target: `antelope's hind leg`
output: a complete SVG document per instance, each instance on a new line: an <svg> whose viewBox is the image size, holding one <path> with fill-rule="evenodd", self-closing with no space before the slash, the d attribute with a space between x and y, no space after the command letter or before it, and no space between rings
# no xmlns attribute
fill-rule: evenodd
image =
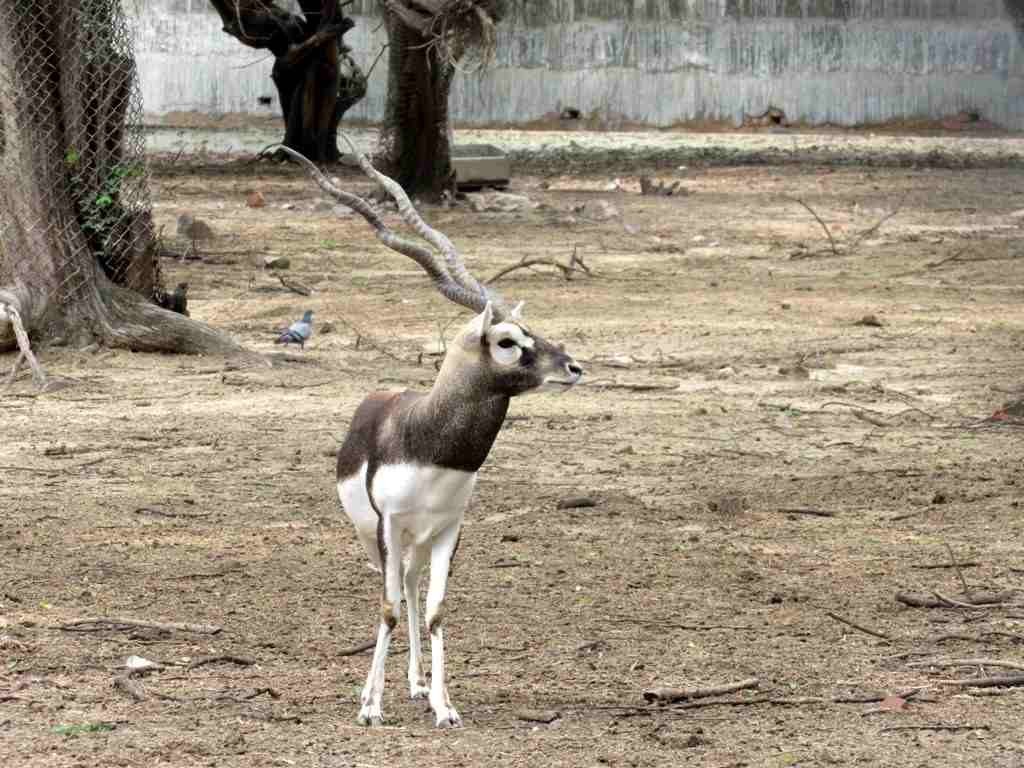
<svg viewBox="0 0 1024 768"><path fill-rule="evenodd" d="M419 583L423 568L430 556L430 545L413 545L406 563L403 579L403 588L407 611L407 618L409 633L409 659L408 676L411 699L420 699L428 697L430 689L427 685L423 672L422 651L421 645L419 599Z"/></svg>
<svg viewBox="0 0 1024 768"><path fill-rule="evenodd" d="M385 679L385 667L391 636L400 617L402 594L402 559L399 534L382 519L379 524L378 538L383 579L383 590L381 604L381 617L373 659L361 697L362 706L356 721L361 725L379 726L384 724L382 701Z"/></svg>

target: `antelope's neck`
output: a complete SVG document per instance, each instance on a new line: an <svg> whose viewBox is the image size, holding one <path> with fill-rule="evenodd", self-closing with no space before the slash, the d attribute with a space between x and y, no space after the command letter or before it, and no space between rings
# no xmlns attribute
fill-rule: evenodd
<svg viewBox="0 0 1024 768"><path fill-rule="evenodd" d="M405 434L412 453L422 460L444 468L476 472L484 462L503 424L509 405L509 396L482 391L471 386L446 386L447 382L440 379L426 396L416 402L410 412Z"/></svg>

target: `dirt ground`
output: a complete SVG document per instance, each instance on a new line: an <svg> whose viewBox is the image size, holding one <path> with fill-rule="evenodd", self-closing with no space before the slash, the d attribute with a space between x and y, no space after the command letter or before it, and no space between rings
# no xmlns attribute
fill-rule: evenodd
<svg viewBox="0 0 1024 768"><path fill-rule="evenodd" d="M245 367L226 360L55 348L42 350L44 365L70 386L38 397L23 376L0 402L0 766L655 766L1024 765L1024 687L974 687L950 681L1017 674L1024 663L1024 417L1000 409L1024 396L1024 176L1019 167L972 170L793 166L660 170L659 179L682 181L686 196L640 196L638 174L517 177L510 191L541 205L509 213L426 207L423 213L457 242L476 274L485 277L528 256L565 260L575 251L591 271L566 282L555 269L515 270L496 283L509 299L525 299L532 329L567 346L588 372L573 392L519 399L480 477L452 580L447 639L452 698L466 721L461 731L436 731L424 703L407 701L403 626L390 661L382 731L354 724L369 655L338 655L372 637L379 588L335 499L333 457L357 402L371 389L430 386L439 344L465 316L436 295L413 264L379 246L363 222L322 210L316 189L295 171L252 166L156 176L156 219L170 237L184 210L207 220L217 235L191 259L164 259L167 282L189 281L192 315L275 357L273 368ZM714 686L750 678L760 687L669 706L645 703L646 688ZM316 311L317 334L304 353L273 346L274 331L308 308ZM286 278L314 290L308 299L288 291L261 263L279 253L292 259ZM205 625L172 629L73 623L96 618ZM163 665L142 677L119 683L133 654ZM908 607L896 593L919 594L937 607ZM245 194L262 190L268 207L246 208ZM790 198L801 198L827 224L835 247L810 212ZM982 592L997 593L994 606L972 607ZM368 192L365 180L346 174L344 185ZM595 506L565 508L564 500L583 496Z"/></svg>

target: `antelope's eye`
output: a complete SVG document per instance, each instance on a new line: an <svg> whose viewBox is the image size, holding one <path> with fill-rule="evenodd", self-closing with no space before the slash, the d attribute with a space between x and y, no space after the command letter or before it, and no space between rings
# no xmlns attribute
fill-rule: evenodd
<svg viewBox="0 0 1024 768"><path fill-rule="evenodd" d="M513 348L517 346L516 342L510 338L503 338L498 342L498 346L504 349L509 349Z"/></svg>

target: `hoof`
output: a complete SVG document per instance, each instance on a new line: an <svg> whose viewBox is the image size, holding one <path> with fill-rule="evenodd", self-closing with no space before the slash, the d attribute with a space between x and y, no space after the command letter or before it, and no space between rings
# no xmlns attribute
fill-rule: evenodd
<svg viewBox="0 0 1024 768"><path fill-rule="evenodd" d="M385 721L380 711L375 712L369 708L364 708L359 714L357 718L357 724L367 727L380 727L384 725Z"/></svg>
<svg viewBox="0 0 1024 768"><path fill-rule="evenodd" d="M429 697L430 688L425 685L418 684L410 686L410 699L415 700L425 699Z"/></svg>
<svg viewBox="0 0 1024 768"><path fill-rule="evenodd" d="M444 729L457 728L462 727L462 720L459 714L454 709L450 709L446 713L438 714L436 725L436 727Z"/></svg>

